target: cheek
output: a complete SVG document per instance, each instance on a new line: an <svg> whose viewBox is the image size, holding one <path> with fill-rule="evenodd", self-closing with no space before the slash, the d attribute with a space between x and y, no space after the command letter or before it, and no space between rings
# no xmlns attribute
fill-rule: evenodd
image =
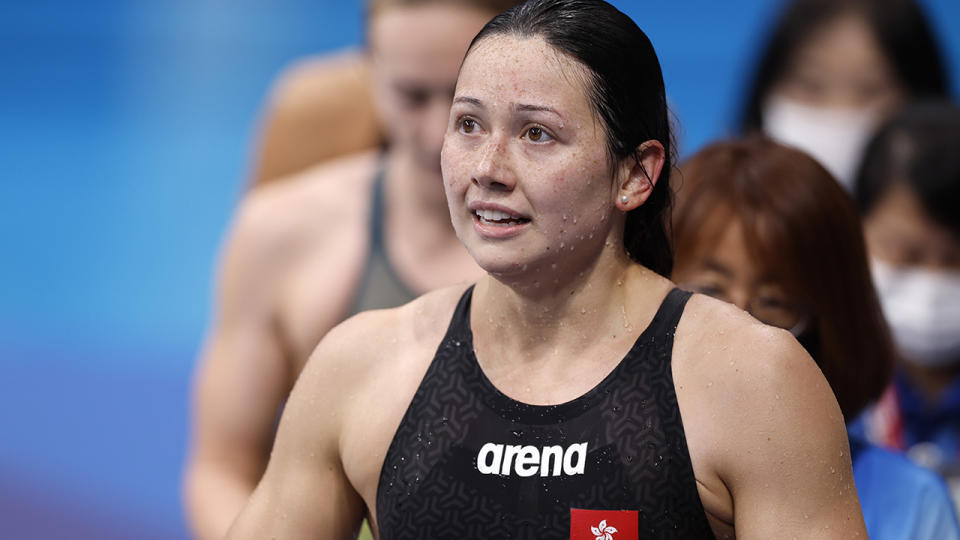
<svg viewBox="0 0 960 540"><path fill-rule="evenodd" d="M441 170L445 188L448 193L462 188L466 177L464 156L462 152L458 152L454 144L450 143L445 139L440 156Z"/></svg>

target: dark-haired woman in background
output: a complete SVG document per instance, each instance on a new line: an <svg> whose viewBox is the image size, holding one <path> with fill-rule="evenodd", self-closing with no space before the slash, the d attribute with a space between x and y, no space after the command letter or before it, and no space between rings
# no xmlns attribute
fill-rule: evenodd
<svg viewBox="0 0 960 540"><path fill-rule="evenodd" d="M847 439L839 406L815 363L787 332L760 324L723 302L679 290L667 278L674 261L666 225L671 196L666 176L671 160L671 139L661 67L651 42L630 18L600 0L532 0L494 17L475 38L462 62L442 152L442 170L451 219L461 241L486 274L473 287L436 290L400 308L362 313L329 332L310 359L285 408L267 472L231 531L231 538L350 538L365 512L379 539L518 539L780 537L863 538L866 534L852 476Z"/></svg>
<svg viewBox="0 0 960 540"><path fill-rule="evenodd" d="M762 131L779 142L800 148L818 159L849 191L864 147L877 126L905 102L924 97L944 97L948 95L948 79L937 41L923 12L915 0L794 0L786 6L760 54L756 70L747 91L740 124L741 133Z"/></svg>
<svg viewBox="0 0 960 540"><path fill-rule="evenodd" d="M859 216L851 199L824 168L806 154L758 136L739 141L715 143L698 153L681 167L682 173L675 181L679 200L675 217L676 263L673 278L680 285L733 303L764 323L790 330L817 362L834 391L846 420L853 419L881 394L888 381L894 353L871 282ZM898 456L851 436L853 470L869 536L874 539L957 539L960 533L946 489L936 475Z"/></svg>
<svg viewBox="0 0 960 540"><path fill-rule="evenodd" d="M894 383L877 406L864 416L861 426L873 441L907 452L918 461L944 473L956 498L960 473L960 106L944 102L912 104L883 127L868 147L856 187L857 200L864 218L866 236L879 297L902 361L895 372Z"/></svg>

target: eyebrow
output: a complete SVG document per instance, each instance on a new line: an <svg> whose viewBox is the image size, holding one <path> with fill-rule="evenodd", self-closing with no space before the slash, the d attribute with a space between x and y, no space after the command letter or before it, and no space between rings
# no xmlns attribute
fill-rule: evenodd
<svg viewBox="0 0 960 540"><path fill-rule="evenodd" d="M708 259L702 262L703 267L707 269L721 274L727 277L731 277L731 272L727 267L712 259Z"/></svg>
<svg viewBox="0 0 960 540"><path fill-rule="evenodd" d="M514 110L521 112L546 112L551 113L561 118L564 118L558 111L550 107L546 106L535 105L529 104L518 104L514 106Z"/></svg>
<svg viewBox="0 0 960 540"><path fill-rule="evenodd" d="M555 109L548 106L529 104L514 104L513 109L518 112L545 112L553 114L562 119L564 117ZM454 104L461 103L465 103L482 109L486 107L479 99L467 96L456 96L453 101Z"/></svg>
<svg viewBox="0 0 960 540"><path fill-rule="evenodd" d="M453 103L464 103L468 104L473 105L480 108L484 108L483 103L479 99L471 97L465 96L458 96L454 98Z"/></svg>

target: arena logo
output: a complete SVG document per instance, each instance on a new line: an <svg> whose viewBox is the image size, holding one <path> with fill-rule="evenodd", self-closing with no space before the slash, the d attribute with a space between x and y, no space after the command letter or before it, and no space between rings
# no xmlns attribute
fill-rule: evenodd
<svg viewBox="0 0 960 540"><path fill-rule="evenodd" d="M540 476L580 475L584 474L587 451L587 442L569 445L566 449L558 445L539 448L528 445L524 446L487 443L482 446L477 455L476 462L477 469L482 475L510 475L511 471L522 477L534 476L539 472Z"/></svg>

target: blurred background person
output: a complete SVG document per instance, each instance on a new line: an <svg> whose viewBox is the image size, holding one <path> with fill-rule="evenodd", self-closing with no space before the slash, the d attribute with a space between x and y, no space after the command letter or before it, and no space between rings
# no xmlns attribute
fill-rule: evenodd
<svg viewBox="0 0 960 540"><path fill-rule="evenodd" d="M906 102L925 97L946 97L949 93L949 81L938 41L920 5L913 0L793 0L786 5L761 51L755 71L748 88L740 122L740 133L763 131L777 141L802 149L817 159L850 191L864 146L877 126Z"/></svg>
<svg viewBox="0 0 960 540"><path fill-rule="evenodd" d="M762 137L750 137L743 140L711 144L684 163L672 183L678 190L678 205L674 215L676 263L672 278L681 286L731 302L763 322L790 331L818 363L835 394L848 423L881 394L889 381L894 351L871 280L859 215L851 198L822 166L805 154ZM933 473L911 463L907 459L850 436L853 474L870 538L937 539L960 538L960 530L944 483Z"/></svg>
<svg viewBox="0 0 960 540"><path fill-rule="evenodd" d="M0 86L0 246L5 264L0 264L0 390L6 414L0 414L0 518L4 537L115 540L187 539L181 477L188 446L189 396L199 348L213 320L214 266L222 250L225 230L250 182L254 141L268 129L263 110L269 87L283 67L305 57L276 86L274 108L286 90L304 89L292 76L327 62L338 70L342 51L364 45L364 2L277 0L270 2L171 2L92 0L86 2L52 1L7 3L0 19L0 60L5 78ZM660 3L654 11L642 2L614 0L615 5L648 27L669 84L667 96L677 117L681 156L730 131L732 103L739 103L749 59L783 0L746 0L730 3L690 2ZM944 45L955 97L960 85L960 1L918 0ZM378 132L363 148L376 148L382 135L371 103L363 115L346 115ZM336 135L326 144L305 143L312 151L335 150ZM263 175L290 180L294 175L267 172ZM304 110L288 99L289 113Z"/></svg>
<svg viewBox="0 0 960 540"><path fill-rule="evenodd" d="M910 105L883 127L868 147L856 186L856 197L864 217L865 233L878 295L899 354L893 382L880 402L858 422L859 428L874 442L909 453L913 459L946 475L956 499L960 492L960 106L945 102L927 102Z"/></svg>
<svg viewBox="0 0 960 540"><path fill-rule="evenodd" d="M259 186L273 180L284 179L327 160L378 147L384 143L381 125L376 113L371 79L369 55L361 50L349 49L333 54L322 54L298 59L281 74L274 83L261 116L259 136L254 148L252 186Z"/></svg>
<svg viewBox="0 0 960 540"><path fill-rule="evenodd" d="M325 333L344 318L359 311L400 305L433 288L476 279L481 273L456 236L451 225L440 172L440 152L460 63L472 37L497 13L516 2L491 0L370 0L367 12L370 78L377 115L388 142L385 151L376 149L333 160L255 190L240 204L221 259L215 316L195 373L192 440L185 471L184 491L188 520L195 535L202 540L221 538L255 487L267 463L279 410L310 353Z"/></svg>

